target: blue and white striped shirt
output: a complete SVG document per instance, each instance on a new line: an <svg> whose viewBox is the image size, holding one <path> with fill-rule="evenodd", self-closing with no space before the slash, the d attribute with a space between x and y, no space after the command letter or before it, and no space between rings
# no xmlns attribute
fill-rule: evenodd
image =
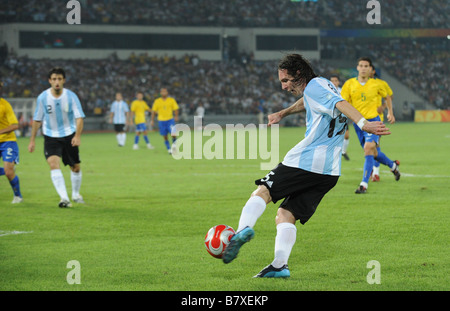
<svg viewBox="0 0 450 311"><path fill-rule="evenodd" d="M68 136L72 134L76 131L76 119L86 117L82 109L79 99L75 93L69 90L64 88L60 97L56 98L51 94L51 87L40 94L37 99L37 104L34 115L33 120L43 122L42 127L43 134L46 136L58 138Z"/></svg>
<svg viewBox="0 0 450 311"><path fill-rule="evenodd" d="M121 100L122 101L115 101L112 103L110 111L114 114L113 119L113 123L116 124L126 124L126 113L130 111L128 105L125 101Z"/></svg>
<svg viewBox="0 0 450 311"><path fill-rule="evenodd" d="M343 99L338 91L330 81L322 77L318 77L311 80L307 85L304 91L304 104L306 111L306 129L305 138L290 150L286 155L282 163L287 166L299 168L312 172L327 175L339 176L341 168L341 153L346 126L346 117L335 107L338 102L343 101Z"/></svg>

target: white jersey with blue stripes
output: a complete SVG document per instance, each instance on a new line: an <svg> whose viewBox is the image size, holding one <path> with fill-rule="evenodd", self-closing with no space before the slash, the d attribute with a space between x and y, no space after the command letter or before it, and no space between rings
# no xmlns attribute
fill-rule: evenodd
<svg viewBox="0 0 450 311"><path fill-rule="evenodd" d="M115 101L112 103L110 111L114 114L113 117L113 123L116 124L126 124L126 113L130 111L128 105L125 101L121 100L122 101Z"/></svg>
<svg viewBox="0 0 450 311"><path fill-rule="evenodd" d="M76 131L76 119L86 117L82 109L79 99L75 93L67 89L63 88L61 96L57 98L54 97L51 92L51 87L40 94L37 99L37 104L34 115L33 120L42 122L42 130L44 135L47 136L57 138L69 136Z"/></svg>
<svg viewBox="0 0 450 311"><path fill-rule="evenodd" d="M344 101L340 94L333 84L328 80L322 77L318 77L311 80L307 85L304 91L304 104L306 111L306 129L305 138L290 150L286 155L282 163L287 166L299 168L312 172L326 175L339 176L341 168L341 153L345 131L347 127L346 123L347 119L336 107L337 102Z"/></svg>

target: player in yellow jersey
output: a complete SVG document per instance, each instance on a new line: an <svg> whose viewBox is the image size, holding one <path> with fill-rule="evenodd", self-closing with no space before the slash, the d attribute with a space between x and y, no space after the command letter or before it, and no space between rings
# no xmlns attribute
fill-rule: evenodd
<svg viewBox="0 0 450 311"><path fill-rule="evenodd" d="M152 108L151 125L154 126L154 118L157 113L158 122L160 135L164 136L164 141L169 154L172 154L176 149L175 143L176 141L176 137L173 131L175 124L178 120L179 107L175 99L168 96L169 94L167 88L163 88L159 91L161 96L154 101ZM172 147L171 147L167 137L170 133L172 137Z"/></svg>
<svg viewBox="0 0 450 311"><path fill-rule="evenodd" d="M0 167L0 176L5 174L12 188L14 195L12 203L21 203L23 199L20 189L19 177L15 173L15 165L19 163L19 151L15 133L14 131L19 128L18 123L19 123L9 102L2 98L0 98L0 156L3 160L3 167ZM0 80L0 92L3 86L3 82Z"/></svg>
<svg viewBox="0 0 450 311"><path fill-rule="evenodd" d="M372 69L370 77L380 84L380 87L385 88L387 94L383 103L383 98L379 97L379 102L378 111L381 121L384 121L384 110L388 107L388 114L391 118L389 119L391 124L395 122L395 118L393 113L393 109L392 100L393 92L387 82L379 78L376 72L375 66L372 65ZM371 177L371 179L374 183L380 181L379 172L380 163L375 160ZM380 146L380 140L379 143Z"/></svg>
<svg viewBox="0 0 450 311"><path fill-rule="evenodd" d="M144 96L142 92L138 92L136 95L136 99L131 104L131 108L130 108L132 115L132 119L134 116L134 120L136 127L136 134L134 143L133 148L135 150L139 149L138 142L139 144L139 140L141 133L142 133L148 149L154 149L150 142L147 134L148 130L147 129L145 113L146 111L151 112L150 108L144 100L143 101Z"/></svg>
<svg viewBox="0 0 450 311"><path fill-rule="evenodd" d="M371 58L363 57L358 60L357 68L358 74L357 78L352 78L346 81L342 87L341 96L357 109L363 116L366 119L370 121L380 121L378 110L380 96L384 98L387 94L386 90L379 85L374 79L370 78L372 67ZM354 193L366 193L368 187L368 183L374 164L374 159L383 164L388 166L393 173L397 182L400 178L400 173L398 169L399 162L390 160L379 148L379 136L361 131L359 127L354 124L355 131L364 150L365 158L363 177L361 183ZM396 121L391 110L387 115L388 121Z"/></svg>

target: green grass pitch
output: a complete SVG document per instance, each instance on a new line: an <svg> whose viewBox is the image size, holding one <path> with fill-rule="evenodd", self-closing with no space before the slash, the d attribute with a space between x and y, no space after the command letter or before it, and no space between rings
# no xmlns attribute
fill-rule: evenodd
<svg viewBox="0 0 450 311"><path fill-rule="evenodd" d="M291 276L288 280L251 278L273 260L275 233L274 219L278 205L270 204L255 226L255 238L243 247L237 259L227 265L207 254L203 241L208 228L223 223L236 228L242 208L255 187L254 180L265 176L267 172L260 170L261 160L176 160L167 154L161 137L154 131L149 136L156 149L147 150L141 138L141 150L132 150L133 134L129 132L125 148L118 147L113 133L83 134L81 152L83 178L82 191L86 204L73 204L73 208L63 209L57 207L59 200L50 178L50 172L43 155L43 139L39 136L35 153L27 152L28 138L19 138L20 163L17 167L24 199L23 204L11 205L12 191L5 177L0 177L0 291L297 291L434 291L450 289L449 217L450 213L450 124L425 124L399 123L390 126L393 135L381 138L382 149L390 158L401 160L402 178L397 183L386 167L381 167L381 182L370 183L367 195L354 194L362 176L363 154L352 128L349 151L350 161L342 161L342 175L336 187L324 197L316 213L306 225L297 224L298 236L289 261ZM305 128L280 128L280 158L303 137ZM80 284L69 284L66 277L74 270L66 265L72 260L79 261ZM367 264L374 259L379 263L380 284L369 284L367 277L372 270ZM64 166L63 171L70 196L70 171Z"/></svg>

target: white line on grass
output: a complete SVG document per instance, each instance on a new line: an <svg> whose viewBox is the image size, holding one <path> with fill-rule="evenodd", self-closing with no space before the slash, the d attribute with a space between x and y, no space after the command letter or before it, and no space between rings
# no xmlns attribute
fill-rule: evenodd
<svg viewBox="0 0 450 311"><path fill-rule="evenodd" d="M31 233L34 231L14 231L16 230L10 231L4 231L0 230L0 237L2 236L13 235L22 234Z"/></svg>

